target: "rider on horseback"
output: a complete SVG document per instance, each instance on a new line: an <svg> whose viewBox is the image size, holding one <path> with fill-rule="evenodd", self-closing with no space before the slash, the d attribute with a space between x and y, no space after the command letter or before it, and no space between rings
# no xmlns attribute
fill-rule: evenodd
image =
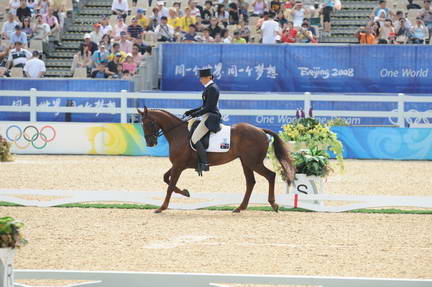
<svg viewBox="0 0 432 287"><path fill-rule="evenodd" d="M199 162L198 166L198 170L207 171L209 170L209 166L207 158L207 154L203 144L200 140L210 131L213 132L218 132L220 129L221 115L218 108L219 92L219 88L213 81L213 77L211 73L211 69L203 69L199 71L200 81L205 88L202 94L203 103L200 107L185 112L185 116L191 116L192 118L201 117L201 121L195 130L191 138L192 142L195 146L198 153Z"/></svg>

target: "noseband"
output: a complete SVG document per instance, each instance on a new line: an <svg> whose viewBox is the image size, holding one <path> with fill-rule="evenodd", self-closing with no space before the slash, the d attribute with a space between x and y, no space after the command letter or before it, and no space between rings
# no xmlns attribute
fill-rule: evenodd
<svg viewBox="0 0 432 287"><path fill-rule="evenodd" d="M159 128L157 127L156 122L152 119L151 118L148 124L144 124L143 122L143 126L149 125L148 126L152 132L152 134L145 134L144 136L146 140L150 140L152 136L153 137L157 137L156 138L161 136L162 134L163 136L163 131Z"/></svg>

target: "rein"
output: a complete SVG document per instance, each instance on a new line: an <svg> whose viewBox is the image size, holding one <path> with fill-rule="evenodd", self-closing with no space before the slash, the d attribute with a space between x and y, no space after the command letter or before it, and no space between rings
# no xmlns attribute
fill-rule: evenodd
<svg viewBox="0 0 432 287"><path fill-rule="evenodd" d="M166 131L163 131L160 127L157 131L156 129L156 125L154 120L152 118L151 123L153 131L154 129L154 134L152 135L145 135L144 134L145 138L153 136L158 137L162 136L167 134L173 130L186 123L187 123L190 118L188 117L183 117L185 118L181 118L181 123L178 124L171 128Z"/></svg>

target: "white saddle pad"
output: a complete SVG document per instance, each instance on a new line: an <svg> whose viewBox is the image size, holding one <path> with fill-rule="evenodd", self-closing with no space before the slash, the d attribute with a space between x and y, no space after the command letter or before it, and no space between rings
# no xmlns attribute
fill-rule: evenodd
<svg viewBox="0 0 432 287"><path fill-rule="evenodd" d="M230 149L230 144L231 128L232 127L221 124L221 130L217 133L210 132L209 142L209 146L206 151L209 152L228 152ZM190 142L190 145L193 150L195 150L192 145L192 142Z"/></svg>

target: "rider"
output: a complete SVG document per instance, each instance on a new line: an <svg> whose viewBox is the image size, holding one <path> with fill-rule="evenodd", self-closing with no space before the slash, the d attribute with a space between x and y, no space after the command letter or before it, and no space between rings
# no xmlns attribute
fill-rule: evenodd
<svg viewBox="0 0 432 287"><path fill-rule="evenodd" d="M200 107L185 112L185 116L190 116L193 118L201 116L201 121L195 130L191 138L192 143L194 144L198 153L199 162L197 170L208 171L209 167L206 152L202 142L200 141L209 131L214 132L218 132L220 129L221 116L218 108L219 92L219 88L213 81L213 77L210 69L201 69L199 71L200 81L205 88L202 94L203 103Z"/></svg>

